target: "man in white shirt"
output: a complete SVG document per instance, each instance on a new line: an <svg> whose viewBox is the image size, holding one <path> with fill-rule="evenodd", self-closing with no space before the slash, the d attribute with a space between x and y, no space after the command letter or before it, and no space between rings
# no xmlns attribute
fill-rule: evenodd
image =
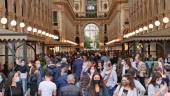
<svg viewBox="0 0 170 96"><path fill-rule="evenodd" d="M38 90L38 94L41 96L56 96L56 88L57 90L55 83L54 83L50 80L52 80L52 72L48 71L46 71L45 76L45 80L41 82L40 82Z"/></svg>

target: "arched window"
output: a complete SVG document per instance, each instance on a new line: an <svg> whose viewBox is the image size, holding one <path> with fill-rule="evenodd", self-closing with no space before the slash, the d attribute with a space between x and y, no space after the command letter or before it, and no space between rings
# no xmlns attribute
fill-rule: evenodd
<svg viewBox="0 0 170 96"><path fill-rule="evenodd" d="M99 48L99 29L97 25L93 24L89 24L85 26L87 27L84 28L84 48L89 49L95 49Z"/></svg>

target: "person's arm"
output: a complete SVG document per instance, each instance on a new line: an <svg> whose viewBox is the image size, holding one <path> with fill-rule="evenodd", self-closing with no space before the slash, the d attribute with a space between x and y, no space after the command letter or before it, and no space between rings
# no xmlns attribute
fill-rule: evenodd
<svg viewBox="0 0 170 96"><path fill-rule="evenodd" d="M140 91L140 96L144 96L144 95L146 91L144 87L139 81L135 80L134 81L134 82L136 89Z"/></svg>
<svg viewBox="0 0 170 96"><path fill-rule="evenodd" d="M38 89L38 95L41 96L41 89L42 87L40 82Z"/></svg>
<svg viewBox="0 0 170 96"><path fill-rule="evenodd" d="M53 96L57 96L56 90L53 90Z"/></svg>
<svg viewBox="0 0 170 96"><path fill-rule="evenodd" d="M113 96L118 96L119 90L120 90L120 86L121 85L117 86L116 90L114 91Z"/></svg>
<svg viewBox="0 0 170 96"><path fill-rule="evenodd" d="M155 96L154 93L155 95L155 90L153 85L151 84L149 84L148 89L148 96Z"/></svg>
<svg viewBox="0 0 170 96"><path fill-rule="evenodd" d="M57 96L57 91L56 93L57 88L55 84L52 86L54 86L52 95L55 96Z"/></svg>
<svg viewBox="0 0 170 96"><path fill-rule="evenodd" d="M135 87L133 90L133 94L130 95L132 96L138 96L137 89ZM141 96L145 96L143 95L138 95Z"/></svg>
<svg viewBox="0 0 170 96"><path fill-rule="evenodd" d="M38 95L41 96L41 90L38 90Z"/></svg>
<svg viewBox="0 0 170 96"><path fill-rule="evenodd" d="M153 95L156 96L164 96L164 94L168 92L168 87L165 85L161 86L161 88Z"/></svg>
<svg viewBox="0 0 170 96"><path fill-rule="evenodd" d="M117 83L117 74L113 69L112 72L112 78L113 80L112 87L116 87L115 86Z"/></svg>

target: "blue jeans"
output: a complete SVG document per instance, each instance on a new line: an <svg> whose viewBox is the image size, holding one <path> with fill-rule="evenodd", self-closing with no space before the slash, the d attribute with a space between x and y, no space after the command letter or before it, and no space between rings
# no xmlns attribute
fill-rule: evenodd
<svg viewBox="0 0 170 96"><path fill-rule="evenodd" d="M27 79L25 78L21 78L22 83L23 93L25 94L27 90Z"/></svg>
<svg viewBox="0 0 170 96"><path fill-rule="evenodd" d="M109 96L113 96L113 94L115 90L115 88L113 87L107 87L108 92Z"/></svg>
<svg viewBox="0 0 170 96"><path fill-rule="evenodd" d="M88 90L86 89L82 89L82 96L90 96L88 94Z"/></svg>

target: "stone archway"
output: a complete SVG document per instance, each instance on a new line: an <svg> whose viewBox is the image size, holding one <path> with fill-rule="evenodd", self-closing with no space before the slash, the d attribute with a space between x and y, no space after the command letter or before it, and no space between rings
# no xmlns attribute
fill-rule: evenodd
<svg viewBox="0 0 170 96"><path fill-rule="evenodd" d="M87 24L84 28L84 48L87 49L98 49L99 47L100 40L99 39L99 28L96 24L92 23Z"/></svg>

